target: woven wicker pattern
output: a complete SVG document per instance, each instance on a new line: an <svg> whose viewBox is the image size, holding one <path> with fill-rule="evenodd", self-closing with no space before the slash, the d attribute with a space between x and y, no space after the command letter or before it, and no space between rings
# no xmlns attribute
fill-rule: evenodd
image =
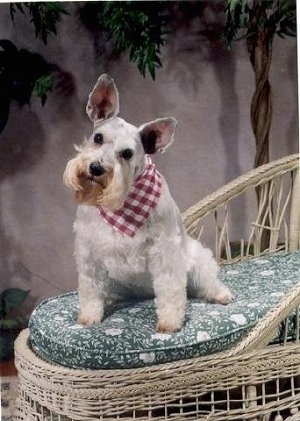
<svg viewBox="0 0 300 421"><path fill-rule="evenodd" d="M278 328L288 315L300 306L300 283L298 283L256 326L236 347L228 351L209 356L137 369L109 370L74 370L47 363L35 355L27 345L28 331L23 331L17 341L15 347L20 389L15 420L116 420L182 420L231 421L236 420L277 421L295 421L300 419L300 371L299 310L295 314L296 341L275 346L266 345L276 336ZM300 222L298 156L294 155L264 166L241 177L195 205L184 214L183 218L189 232L198 237L203 234L205 219L213 215L216 225L216 249L219 260L223 262L243 259L277 250L299 250ZM239 242L240 253L233 257L230 236L230 201L261 185L259 211L250 225L248 238ZM262 249L262 238L266 230L270 233L267 248Z"/></svg>
<svg viewBox="0 0 300 421"><path fill-rule="evenodd" d="M260 188L260 199L257 212L249 226L248 238L241 240L240 254L238 254L237 259L259 255L267 252L279 250L299 250L300 234L300 221L299 217L300 195L299 166L299 156L295 154L265 165L249 172L245 175L239 177L214 193L208 196L187 210L183 215L183 221L189 234L200 239L204 231L205 217L214 216L215 220L215 235L216 255L219 261L232 261L230 242L230 207L235 205L234 199L243 194L252 193L251 200L256 198L255 191ZM263 231L269 231L270 237L267 248L262 251L262 235ZM211 222L208 228L211 229Z"/></svg>

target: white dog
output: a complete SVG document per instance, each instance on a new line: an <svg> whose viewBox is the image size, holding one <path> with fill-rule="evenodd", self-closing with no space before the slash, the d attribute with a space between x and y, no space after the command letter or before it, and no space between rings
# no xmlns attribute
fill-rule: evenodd
<svg viewBox="0 0 300 421"><path fill-rule="evenodd" d="M156 328L158 332L172 332L180 330L184 321L187 291L194 297L203 297L210 301L226 304L232 300L231 292L218 279L218 267L211 251L187 235L182 224L179 210L171 196L166 182L150 160L149 155L164 151L172 142L177 121L173 118L161 118L142 125L138 128L117 117L119 110L118 92L113 80L109 76L104 74L98 80L89 98L86 110L88 115L94 124L93 134L81 147L77 147L78 155L68 162L64 175L65 184L75 190L75 196L79 204L74 228L75 232L75 254L79 278L79 323L87 325L98 323L102 320L105 306L125 297L132 296L155 297L156 310L158 322Z"/></svg>

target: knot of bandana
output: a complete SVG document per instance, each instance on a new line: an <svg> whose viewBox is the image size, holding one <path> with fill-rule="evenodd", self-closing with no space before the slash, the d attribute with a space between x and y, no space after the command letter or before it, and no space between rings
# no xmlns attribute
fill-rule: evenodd
<svg viewBox="0 0 300 421"><path fill-rule="evenodd" d="M162 177L160 173L156 169L155 165L148 156L147 159L147 164L143 173L136 179L131 187L127 197L122 208L116 211L106 211L100 205L98 208L100 214L104 219L108 223L120 232L130 237L134 237L137 231L146 221L150 216L151 212L156 208L159 199L161 195Z"/></svg>

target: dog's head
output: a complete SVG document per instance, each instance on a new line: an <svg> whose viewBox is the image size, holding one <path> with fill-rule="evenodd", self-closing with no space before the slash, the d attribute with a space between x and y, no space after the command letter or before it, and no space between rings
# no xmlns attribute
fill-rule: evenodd
<svg viewBox="0 0 300 421"><path fill-rule="evenodd" d="M135 178L145 170L145 154L153 154L164 151L172 142L177 122L174 118L161 118L136 127L117 116L119 111L119 98L118 91L112 78L103 73L99 78L89 97L86 109L88 115L94 124L93 134L80 147L76 147L78 154L68 162L64 174L64 183L75 191L75 196L79 204L100 205L109 210L115 210L121 208Z"/></svg>

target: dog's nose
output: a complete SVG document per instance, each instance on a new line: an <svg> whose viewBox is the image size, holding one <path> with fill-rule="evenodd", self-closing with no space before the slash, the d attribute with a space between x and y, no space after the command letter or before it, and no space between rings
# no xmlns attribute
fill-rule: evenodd
<svg viewBox="0 0 300 421"><path fill-rule="evenodd" d="M89 171L92 176L100 176L104 174L105 173L105 169L104 168L100 163L101 162L95 161L97 162L92 162L89 166Z"/></svg>

